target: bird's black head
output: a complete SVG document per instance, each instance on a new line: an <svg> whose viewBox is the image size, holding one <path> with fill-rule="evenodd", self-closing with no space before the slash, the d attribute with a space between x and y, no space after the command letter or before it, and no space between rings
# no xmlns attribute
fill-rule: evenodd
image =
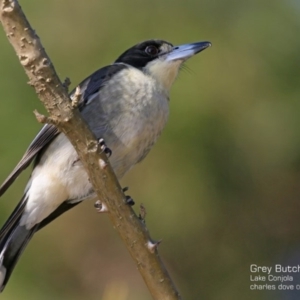
<svg viewBox="0 0 300 300"><path fill-rule="evenodd" d="M124 63L139 69L146 74L149 75L162 85L167 92L173 83L183 62L184 62L189 58L200 52L210 46L211 46L211 42L200 42L178 46L174 46L170 43L162 40L148 40L133 47L124 52L116 61L116 63Z"/></svg>
<svg viewBox="0 0 300 300"><path fill-rule="evenodd" d="M158 56L171 51L174 46L168 42L161 40L156 40L148 40L134 46L123 53L115 62L118 63L124 63L140 69L144 68L148 63L158 58Z"/></svg>

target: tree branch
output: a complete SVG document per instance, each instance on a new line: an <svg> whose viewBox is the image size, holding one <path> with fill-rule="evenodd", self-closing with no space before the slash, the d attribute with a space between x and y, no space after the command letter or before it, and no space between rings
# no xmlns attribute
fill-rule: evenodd
<svg viewBox="0 0 300 300"><path fill-rule="evenodd" d="M152 241L145 226L130 207L125 204L126 200L123 192L105 154L101 150L94 136L80 116L76 106L76 100L71 102L65 88L59 79L51 62L38 37L30 25L16 0L0 0L0 20L5 32L29 78L29 84L34 87L37 94L49 113L49 118L36 113L39 122L50 122L56 125L59 130L65 134L73 145L88 174L94 189L98 196L108 209L111 222L120 235L134 260L154 299L165 300L181 299L181 298L159 256L157 250L157 244Z"/></svg>

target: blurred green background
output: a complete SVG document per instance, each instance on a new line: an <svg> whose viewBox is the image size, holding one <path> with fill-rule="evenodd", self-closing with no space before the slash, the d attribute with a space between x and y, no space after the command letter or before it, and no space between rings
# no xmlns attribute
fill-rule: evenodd
<svg viewBox="0 0 300 300"><path fill-rule="evenodd" d="M278 264L300 265L300 37L300 1L259 0L245 1L178 0L128 1L22 0L21 4L28 18L40 37L61 78L70 77L74 85L98 68L109 64L126 49L139 42L151 38L161 38L176 44L205 40L210 40L214 46L187 62L171 92L171 112L168 125L159 141L145 161L126 176L121 183L130 187L130 194L136 201L136 210L142 202L147 208L147 224L154 239L164 239L159 250L184 299L300 299L300 292L287 293L250 290L250 265L271 266ZM106 215L97 215L91 202L86 202L67 213L34 237L19 262L1 299L60 299L147 300L152 299L133 262ZM28 80L3 32L0 36L0 88L1 92L0 117L0 181L4 180L20 158L40 127L32 114L33 109L43 110L32 88L25 84ZM19 178L13 187L1 198L0 221L4 222L20 198L28 177L28 172ZM294 275L294 284L300 283L299 276Z"/></svg>

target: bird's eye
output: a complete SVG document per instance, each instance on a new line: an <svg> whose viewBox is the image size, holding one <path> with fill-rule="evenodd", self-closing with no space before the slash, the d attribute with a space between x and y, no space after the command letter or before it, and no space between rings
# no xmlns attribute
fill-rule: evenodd
<svg viewBox="0 0 300 300"><path fill-rule="evenodd" d="M146 47L145 51L148 55L153 56L157 55L159 52L158 48L155 46L151 45L151 46Z"/></svg>

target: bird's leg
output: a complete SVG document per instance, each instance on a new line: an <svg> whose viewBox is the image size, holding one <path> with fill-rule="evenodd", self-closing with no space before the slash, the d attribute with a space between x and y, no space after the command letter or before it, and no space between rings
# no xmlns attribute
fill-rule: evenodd
<svg viewBox="0 0 300 300"><path fill-rule="evenodd" d="M107 156L108 157L110 157L112 154L112 150L106 146L105 142L103 138L100 138L98 141L99 144L101 149Z"/></svg>
<svg viewBox="0 0 300 300"><path fill-rule="evenodd" d="M125 195L125 203L131 206L133 206L135 203L133 199L132 200L131 196L127 195ZM122 189L123 191L124 194L129 188L127 187L125 187Z"/></svg>

